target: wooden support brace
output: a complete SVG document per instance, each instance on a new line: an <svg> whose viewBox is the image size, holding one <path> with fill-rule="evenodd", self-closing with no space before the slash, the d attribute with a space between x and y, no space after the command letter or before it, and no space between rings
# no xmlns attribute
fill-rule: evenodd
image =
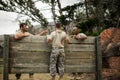
<svg viewBox="0 0 120 80"><path fill-rule="evenodd" d="M98 37L100 36L96 37L95 42L96 47L95 45L96 48L96 80L102 80L102 56L100 42L100 37Z"/></svg>
<svg viewBox="0 0 120 80"><path fill-rule="evenodd" d="M4 35L4 42L3 53L4 63L4 67L3 76L3 80L9 80L8 77L9 77L8 74L9 76L8 68L9 70L8 65L9 52L9 36L8 35Z"/></svg>

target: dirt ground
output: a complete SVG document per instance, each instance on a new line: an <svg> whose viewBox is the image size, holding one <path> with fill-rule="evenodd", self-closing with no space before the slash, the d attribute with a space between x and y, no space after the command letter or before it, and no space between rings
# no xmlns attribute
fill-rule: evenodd
<svg viewBox="0 0 120 80"><path fill-rule="evenodd" d="M50 79L50 75L48 74L44 74L40 73L42 74L35 74L34 73L33 78L29 78L29 74L22 74L21 78L18 80L49 80ZM83 73L85 74L77 75L77 77L78 78L74 79L73 75L69 74L65 74L63 78L63 80L95 80L95 76L94 78L93 75L89 74L90 75ZM14 74L10 74L9 76L9 80L16 80L16 78ZM59 78L59 76L57 75L55 80L58 80ZM2 73L0 76L0 80L2 80Z"/></svg>

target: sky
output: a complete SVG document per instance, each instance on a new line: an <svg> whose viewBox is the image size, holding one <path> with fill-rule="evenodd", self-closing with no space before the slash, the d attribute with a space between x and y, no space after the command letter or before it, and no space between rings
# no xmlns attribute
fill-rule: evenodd
<svg viewBox="0 0 120 80"><path fill-rule="evenodd" d="M17 14L12 12L0 11L0 35L7 34L14 34L16 31L17 29L18 31L19 27L18 17L19 19L24 21L24 17L26 19L27 18L29 18L22 15L17 16L19 15ZM44 4L41 2L37 2L36 5L37 8L41 10L41 11L45 17L46 18L47 18L50 23L52 20L52 14L50 10L42 10L45 9L50 9L49 5ZM60 0L61 4L61 6L62 8L68 5L71 5L80 1L84 1L82 0ZM35 25L38 23L33 23L31 24Z"/></svg>

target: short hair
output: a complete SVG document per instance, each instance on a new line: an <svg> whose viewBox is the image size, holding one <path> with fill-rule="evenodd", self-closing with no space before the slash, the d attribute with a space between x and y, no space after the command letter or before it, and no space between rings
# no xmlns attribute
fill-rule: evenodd
<svg viewBox="0 0 120 80"><path fill-rule="evenodd" d="M28 25L25 23L20 23L20 26L18 27L22 28L24 25Z"/></svg>
<svg viewBox="0 0 120 80"><path fill-rule="evenodd" d="M77 27L73 27L73 30L78 29Z"/></svg>
<svg viewBox="0 0 120 80"><path fill-rule="evenodd" d="M56 28L60 28L61 26L61 24L60 23L56 23Z"/></svg>

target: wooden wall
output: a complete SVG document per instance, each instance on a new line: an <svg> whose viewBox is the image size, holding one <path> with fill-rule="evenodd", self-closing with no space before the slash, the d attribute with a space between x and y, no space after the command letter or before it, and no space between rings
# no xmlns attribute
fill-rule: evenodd
<svg viewBox="0 0 120 80"><path fill-rule="evenodd" d="M8 80L8 74L13 73L48 73L49 71L49 58L51 50L51 44L46 43L46 36L38 36L40 35L26 37L21 40L14 41L16 40L13 39L13 35L0 35L0 46L4 47L3 48L3 50L1 47L0 50L2 49L3 51L2 57L1 59L0 57L1 61L2 66L1 67L2 69L4 64L3 76L4 80ZM86 40L82 41L83 40L75 40L77 39L70 38L70 42L69 44L65 44L65 52L66 56L65 63L65 71L66 73L77 72L93 72L96 74L96 78L97 80L101 80L102 78L101 72L102 70L102 64L101 51L99 41L100 40L98 36L97 38L89 36Z"/></svg>
<svg viewBox="0 0 120 80"><path fill-rule="evenodd" d="M51 50L51 44L46 43L46 36L30 36L18 41L13 40L13 39L11 36L9 43L9 64L9 73L20 73L18 72L25 73L31 72L40 73L48 73L49 71L49 58ZM69 72L95 72L96 69L94 68L96 67L95 60L96 59L95 54L96 54L95 47L95 37L87 37L89 38L84 41L76 40L71 38L70 43L71 44L65 44L65 51L66 55L65 64L65 69L66 73Z"/></svg>

